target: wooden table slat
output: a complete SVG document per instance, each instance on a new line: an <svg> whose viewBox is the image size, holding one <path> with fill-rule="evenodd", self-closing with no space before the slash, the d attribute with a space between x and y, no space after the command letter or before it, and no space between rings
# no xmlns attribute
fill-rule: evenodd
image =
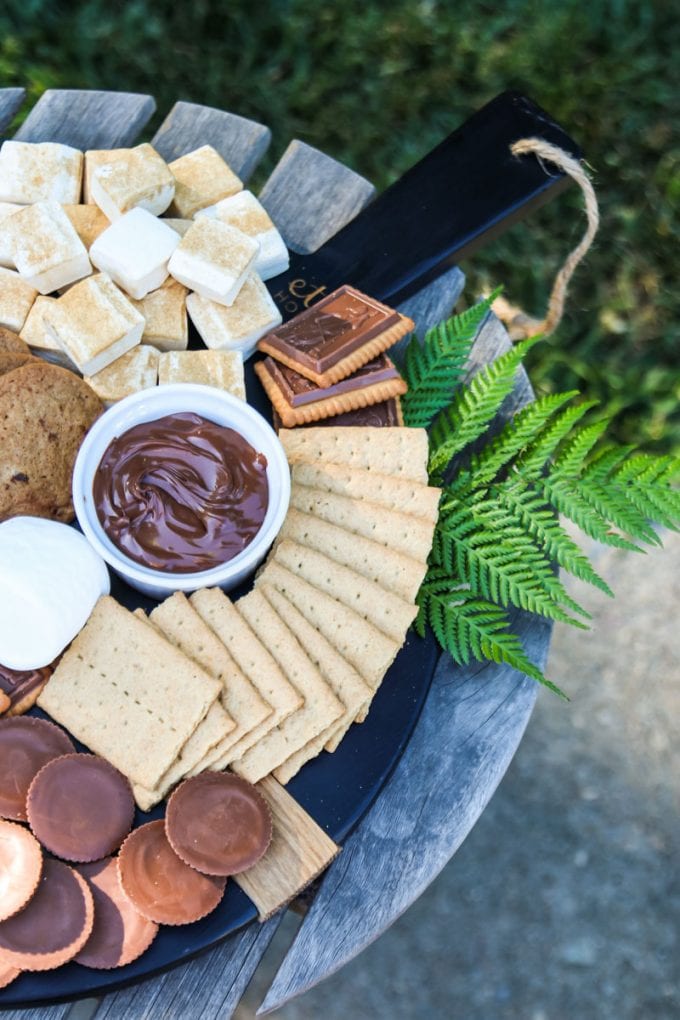
<svg viewBox="0 0 680 1020"><path fill-rule="evenodd" d="M247 181L266 152L271 140L271 132L269 128L259 123L226 111L182 101L174 105L152 140L152 144L168 162L207 144L213 146L242 180Z"/></svg>
<svg viewBox="0 0 680 1020"><path fill-rule="evenodd" d="M35 142L50 141L64 143L83 150L91 148L113 148L132 145L155 111L155 100L150 95L116 92L80 90L49 90L43 93L15 135L16 140Z"/></svg>
<svg viewBox="0 0 680 1020"><path fill-rule="evenodd" d="M366 818L347 842L339 859L329 868L314 901L261 1006L260 1013L272 1012L342 967L384 931L408 908L440 872L477 821L505 772L521 740L537 694L537 684L505 666L475 663L464 669L455 666L449 656L441 657L424 710L405 752L394 773ZM531 659L542 665L546 660L551 628L548 621L518 612L513 621ZM471 372L509 347L509 338L503 328L492 315L482 327L471 356ZM532 398L532 392L525 375L520 375L513 400L503 409L506 415Z"/></svg>
<svg viewBox="0 0 680 1020"><path fill-rule="evenodd" d="M347 167L316 149L298 140L292 140L260 193L260 200L274 220L288 247L299 253L305 254L315 251L356 216L375 195L375 189L371 183Z"/></svg>
<svg viewBox="0 0 680 1020"><path fill-rule="evenodd" d="M42 1006L26 1009L16 1009L5 1011L0 1011L0 1017L4 1020L64 1020L73 1004L71 1002L53 1006Z"/></svg>
<svg viewBox="0 0 680 1020"><path fill-rule="evenodd" d="M14 117L23 102L25 95L25 88L4 88L0 90L0 132L4 130Z"/></svg>

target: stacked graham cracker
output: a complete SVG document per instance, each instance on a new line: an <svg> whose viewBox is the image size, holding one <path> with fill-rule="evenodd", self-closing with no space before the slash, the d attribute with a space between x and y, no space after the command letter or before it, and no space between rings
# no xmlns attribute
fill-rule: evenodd
<svg viewBox="0 0 680 1020"><path fill-rule="evenodd" d="M427 437L425 431L405 428L325 428L280 432L292 471L292 504L281 533L251 592L234 603L220 589L202 589L188 598L176 592L149 614L129 613L110 598L101 599L85 628L65 653L38 704L91 749L107 758L131 779L138 804L145 810L161 800L181 778L227 767L253 783L271 774L284 786L304 764L323 750L334 751L352 723L365 720L372 698L398 652L416 613L415 598L423 577L437 515L439 490L427 485Z"/></svg>

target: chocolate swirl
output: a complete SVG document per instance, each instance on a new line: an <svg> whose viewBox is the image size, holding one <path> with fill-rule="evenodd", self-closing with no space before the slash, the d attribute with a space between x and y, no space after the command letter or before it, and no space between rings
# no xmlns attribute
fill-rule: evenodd
<svg viewBox="0 0 680 1020"><path fill-rule="evenodd" d="M232 559L252 541L262 525L268 505L267 461L263 454L257 452L237 431L211 422L195 413L177 413L133 427L108 445L95 475L93 494L98 518L111 541L132 560L152 569L185 573L210 569Z"/></svg>

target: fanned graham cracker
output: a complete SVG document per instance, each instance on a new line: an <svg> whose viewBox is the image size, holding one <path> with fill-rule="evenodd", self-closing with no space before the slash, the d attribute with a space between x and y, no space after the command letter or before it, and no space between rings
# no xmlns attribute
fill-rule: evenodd
<svg viewBox="0 0 680 1020"><path fill-rule="evenodd" d="M233 764L233 772L254 783L269 774L288 758L342 716L344 708L296 638L262 593L256 588L236 603L236 607L255 633L267 646L283 671L304 698L304 705Z"/></svg>
<svg viewBox="0 0 680 1020"><path fill-rule="evenodd" d="M269 584L288 598L313 627L320 632L357 671L373 692L377 688L400 648L400 644L385 635L361 616L280 565L271 560L256 580L256 585Z"/></svg>
<svg viewBox="0 0 680 1020"><path fill-rule="evenodd" d="M278 563L354 611L391 638L401 644L411 623L417 614L417 606L408 603L347 567L340 564L317 551L285 539L277 547L273 558Z"/></svg>
<svg viewBox="0 0 680 1020"><path fill-rule="evenodd" d="M362 536L355 534L312 515L290 508L277 540L291 539L301 545L322 552L331 559L348 567L408 602L414 602L427 569L426 564Z"/></svg>
<svg viewBox="0 0 680 1020"><path fill-rule="evenodd" d="M338 465L300 462L293 465L291 474L293 482L356 499L383 505L391 509L436 523L441 490L437 488L392 475Z"/></svg>
<svg viewBox="0 0 680 1020"><path fill-rule="evenodd" d="M303 704L303 700L300 694L288 681L266 647L261 643L221 589L200 589L191 596L190 603L205 622L225 645L241 670L248 677L259 693L272 707L272 714L257 727L243 737L233 750L239 757L272 729L279 725ZM217 770L218 766L216 762L211 768Z"/></svg>
<svg viewBox="0 0 680 1020"><path fill-rule="evenodd" d="M265 855L251 868L232 877L257 907L260 921L266 920L297 895L326 868L341 850L318 825L273 777L266 777L256 787L267 802L273 820L273 839Z"/></svg>
<svg viewBox="0 0 680 1020"><path fill-rule="evenodd" d="M107 595L98 601L85 626L64 654L38 700L39 706L94 752L107 759L134 782L151 789L158 783L219 694L220 684L152 629Z"/></svg>
<svg viewBox="0 0 680 1020"><path fill-rule="evenodd" d="M174 644L222 684L220 699L223 707L236 723L228 742L209 754L210 761L204 767L222 757L246 735L272 715L272 708L238 666L221 640L202 618L183 593L177 591L152 611L150 618L162 631L170 642Z"/></svg>
<svg viewBox="0 0 680 1020"><path fill-rule="evenodd" d="M430 553L434 531L434 523L395 511L390 511L386 507L366 501L360 501L328 492L295 484L291 491L291 507L305 513L310 514L353 533L363 536L425 564Z"/></svg>
<svg viewBox="0 0 680 1020"><path fill-rule="evenodd" d="M292 430L280 429L279 436L291 466L301 461L310 463L337 464L393 475L427 485L428 438L426 430L407 427L376 428L356 426L341 427L312 427Z"/></svg>

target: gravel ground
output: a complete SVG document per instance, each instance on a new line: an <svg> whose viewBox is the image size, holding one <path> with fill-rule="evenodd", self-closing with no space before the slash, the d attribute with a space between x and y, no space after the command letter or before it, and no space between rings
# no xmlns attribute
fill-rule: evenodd
<svg viewBox="0 0 680 1020"><path fill-rule="evenodd" d="M618 597L612 601L575 583L571 589L594 616L591 633L556 627L547 672L572 697L570 706L542 691L525 738L497 794L459 852L419 901L380 939L341 972L275 1014L283 1020L313 1020L446 1018L467 1020L676 1020L680 1017L680 982L678 945L680 828L680 535L666 535L664 552L656 549L643 558L593 546L589 552ZM289 916L279 930L236 1015L239 1020L251 1019L297 926Z"/></svg>

